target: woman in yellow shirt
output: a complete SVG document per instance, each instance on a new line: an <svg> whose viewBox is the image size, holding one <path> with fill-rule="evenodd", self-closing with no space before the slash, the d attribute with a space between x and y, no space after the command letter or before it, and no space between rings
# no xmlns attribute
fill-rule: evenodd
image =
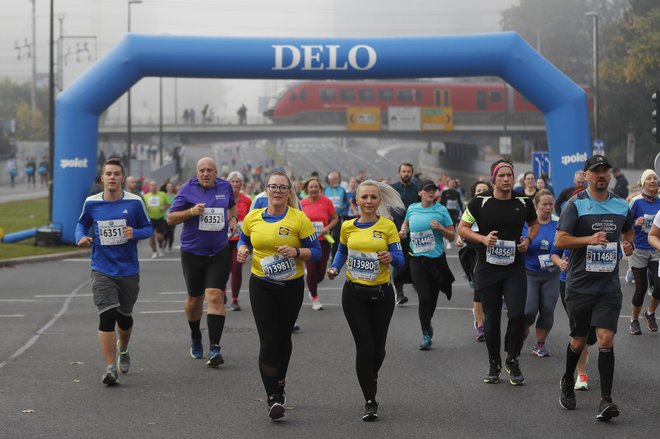
<svg viewBox="0 0 660 439"><path fill-rule="evenodd" d="M406 210L398 193L388 185L370 180L366 180L357 187L356 199L361 215L357 218L342 223L338 251L331 266L327 271L329 279L334 279L343 265L347 262L347 279L344 285L342 295L342 307L356 344L356 369L358 378L366 403L362 420L373 421L378 418L376 397L378 372L385 358L385 348L388 328L394 309L394 290L390 282L391 276L390 265L399 268L404 264L404 258L397 229L389 217L391 209Z"/></svg>
<svg viewBox="0 0 660 439"><path fill-rule="evenodd" d="M291 332L302 304L304 292L304 261L315 261L320 258L321 250L313 225L303 212L297 209L298 200L290 180L286 174L276 171L269 176L266 186L268 207L251 211L244 217L237 253L237 261L244 264L252 247L253 252L249 292L252 309L260 340L259 368L268 399L268 413L271 419L278 419L284 416L284 406L286 399L284 390L286 374L292 350Z"/></svg>

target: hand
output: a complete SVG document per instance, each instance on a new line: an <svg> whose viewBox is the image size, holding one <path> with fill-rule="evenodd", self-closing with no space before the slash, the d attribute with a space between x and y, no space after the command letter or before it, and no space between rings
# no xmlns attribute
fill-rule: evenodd
<svg viewBox="0 0 660 439"><path fill-rule="evenodd" d="M195 216L197 216L203 214L205 206L205 203L199 203L197 204L191 208L191 213Z"/></svg>
<svg viewBox="0 0 660 439"><path fill-rule="evenodd" d="M247 246L243 245L244 246L239 247L237 251L237 261L242 264L246 261L249 254L249 249Z"/></svg>
<svg viewBox="0 0 660 439"><path fill-rule="evenodd" d="M127 239L129 240L134 238L133 228L128 226L125 226L123 229L123 233L126 238Z"/></svg>
<svg viewBox="0 0 660 439"><path fill-rule="evenodd" d="M93 240L92 238L88 236L84 236L77 242L77 246L85 248L92 246Z"/></svg>
<svg viewBox="0 0 660 439"><path fill-rule="evenodd" d="M408 233L408 229L406 229L402 228L399 232L399 237L402 238L402 239L407 237Z"/></svg>
<svg viewBox="0 0 660 439"><path fill-rule="evenodd" d="M599 231L592 235L589 240L589 244L592 245L604 245L608 244L606 233L602 231Z"/></svg>
<svg viewBox="0 0 660 439"><path fill-rule="evenodd" d="M232 216L229 221L229 229L231 233L231 236L234 236L236 234L237 230L237 226L238 222L237 217L233 216ZM232 224L232 219L234 220Z"/></svg>
<svg viewBox="0 0 660 439"><path fill-rule="evenodd" d="M482 238L482 242L485 246L490 247L494 246L496 243L498 239L497 235L499 231L491 231L490 233Z"/></svg>
<svg viewBox="0 0 660 439"><path fill-rule="evenodd" d="M624 254L629 257L630 256L632 255L634 248L631 242L625 241L623 241L622 244Z"/></svg>
<svg viewBox="0 0 660 439"><path fill-rule="evenodd" d="M326 272L328 279L332 280L335 279L338 274L337 268L331 267L329 268L328 268Z"/></svg>
<svg viewBox="0 0 660 439"><path fill-rule="evenodd" d="M635 222L635 226L640 227L644 224L644 218L642 217L638 217Z"/></svg>
<svg viewBox="0 0 660 439"><path fill-rule="evenodd" d="M392 260L392 256L390 252L387 251L377 252L378 258L380 263L385 264L390 264Z"/></svg>
<svg viewBox="0 0 660 439"><path fill-rule="evenodd" d="M284 246L277 246L275 247L279 254L287 258L294 258L297 256L298 252L295 247L293 247L286 245L282 245Z"/></svg>
<svg viewBox="0 0 660 439"><path fill-rule="evenodd" d="M442 228L440 223L436 220L432 220L430 224L430 226L432 229L441 230Z"/></svg>
<svg viewBox="0 0 660 439"><path fill-rule="evenodd" d="M531 240L527 237L525 236L520 238L520 244L517 245L517 249L520 253L524 253L528 250L530 243L531 245Z"/></svg>
<svg viewBox="0 0 660 439"><path fill-rule="evenodd" d="M456 239L455 243L457 247L463 247L465 243L462 237L458 236Z"/></svg>
<svg viewBox="0 0 660 439"><path fill-rule="evenodd" d="M562 272L566 272L569 264L568 263L568 259L565 258L564 260L563 258L559 266L559 267Z"/></svg>

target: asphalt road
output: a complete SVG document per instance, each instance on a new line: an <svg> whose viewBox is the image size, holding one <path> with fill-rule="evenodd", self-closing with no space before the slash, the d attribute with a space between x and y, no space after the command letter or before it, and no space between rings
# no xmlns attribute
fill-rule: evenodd
<svg viewBox="0 0 660 439"><path fill-rule="evenodd" d="M624 284L624 306L617 338L614 396L622 415L611 423L599 423L594 419L599 398L596 353L589 365L592 390L578 394L578 409L568 413L558 405L559 379L562 374L569 326L561 305L557 306L555 326L547 343L552 356L540 359L530 355L534 340L527 340L520 362L527 384L516 388L504 381L495 386L481 383L487 368L486 345L474 341L471 311L472 294L460 271L455 249L449 250L449 263L457 278L451 303L441 296L433 321L435 332L433 349L425 353L416 349L421 337L414 290L405 286L411 302L395 310L389 333L386 358L379 377L380 421L373 423L362 423L363 400L354 370L355 347L340 306L342 276L334 281L324 280L319 291L324 311L313 311L307 297L300 314L301 333L293 335L294 350L287 380L288 409L283 423L269 421L257 364L258 339L246 290L241 291L242 312L228 312L222 343L226 363L216 371L206 368L203 361L189 358L189 330L182 309L185 294L178 253L151 261L147 243L141 243L141 297L136 307L134 336L131 344L132 368L113 389L99 383L104 368L96 337L98 320L89 285L89 261L85 258L21 265L0 271L0 438L221 437L225 438L296 437L318 438L375 437L435 438L440 437L519 438L542 437L618 438L649 437L657 435L659 334L629 335L627 331L632 286ZM380 157L396 164L402 158L394 154L412 154L403 147L382 151ZM346 155L329 148L324 152L344 168ZM362 167L354 157L351 166ZM203 149L190 149L208 155ZM244 268L244 286L248 275Z"/></svg>

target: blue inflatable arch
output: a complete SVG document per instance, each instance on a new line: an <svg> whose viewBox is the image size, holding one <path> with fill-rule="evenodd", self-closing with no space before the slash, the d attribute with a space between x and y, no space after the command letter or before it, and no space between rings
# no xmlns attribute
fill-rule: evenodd
<svg viewBox="0 0 660 439"><path fill-rule="evenodd" d="M99 116L142 77L244 78L251 79L366 79L498 76L518 90L544 113L554 182L557 188L570 185L575 171L580 170L589 150L588 116L586 94L581 88L541 56L516 33L498 33L467 36L304 39L158 36L130 34L57 98L53 205L52 220L63 225L63 241L74 244L75 225L88 188L96 177Z"/></svg>

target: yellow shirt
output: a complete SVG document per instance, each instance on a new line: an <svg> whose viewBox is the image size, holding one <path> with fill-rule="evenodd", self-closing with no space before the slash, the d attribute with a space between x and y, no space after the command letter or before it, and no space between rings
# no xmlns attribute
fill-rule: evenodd
<svg viewBox="0 0 660 439"><path fill-rule="evenodd" d="M353 282L366 285L380 285L390 282L390 264L382 264L378 262L377 252L388 251L388 245L401 242L394 222L381 216L375 224L367 228L362 228L355 226L355 219L344 222L341 227L340 242L348 248L347 271L347 278Z"/></svg>
<svg viewBox="0 0 660 439"><path fill-rule="evenodd" d="M266 208L251 210L243 220L242 231L249 238L253 248L253 253L251 271L255 276L277 280L291 280L304 276L304 261L298 258L285 258L278 253L276 247L284 245L295 247L302 247L301 240L315 235L314 227L304 213L296 209L288 208L284 218L274 223L265 221L262 216Z"/></svg>

